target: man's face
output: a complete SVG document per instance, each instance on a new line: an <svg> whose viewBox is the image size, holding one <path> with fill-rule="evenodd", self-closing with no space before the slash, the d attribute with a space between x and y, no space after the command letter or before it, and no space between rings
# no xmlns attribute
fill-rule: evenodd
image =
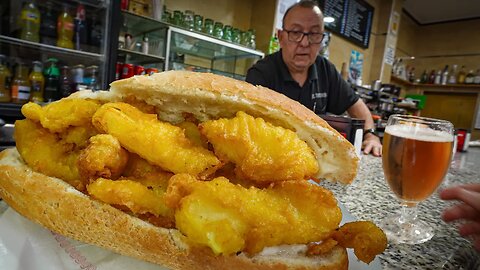
<svg viewBox="0 0 480 270"><path fill-rule="evenodd" d="M321 44L310 44L307 36L304 36L299 42L291 41L289 40L287 31L279 30L278 34L280 45L282 49L282 56L284 61L289 69L290 70L296 72L305 72L315 61L316 57L319 52ZM318 8L306 8L297 6L291 9L285 18L284 23L284 30L293 31L299 31L307 33L324 33L323 16Z"/></svg>

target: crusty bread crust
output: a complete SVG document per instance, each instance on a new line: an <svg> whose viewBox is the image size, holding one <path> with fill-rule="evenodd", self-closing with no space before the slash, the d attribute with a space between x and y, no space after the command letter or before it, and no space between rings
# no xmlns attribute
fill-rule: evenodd
<svg viewBox="0 0 480 270"><path fill-rule="evenodd" d="M261 117L271 123L291 129L314 150L320 168L316 178L337 181L346 184L352 182L356 175L358 166L358 158L352 145L322 119L310 110L299 103L285 96L267 88L259 86L254 86L245 82L213 74L183 71L169 71L147 76L135 76L131 78L112 82L110 91L93 92L83 91L74 94L69 98L90 98L108 101L119 101L132 96L156 107L159 119L173 123L183 121L184 113L192 114L201 121L226 117L233 117L240 110L256 117Z"/></svg>
<svg viewBox="0 0 480 270"><path fill-rule="evenodd" d="M58 233L83 242L94 244L124 255L163 265L173 269L250 269L255 270L278 269L302 269L306 270L317 269L325 270L330 269L348 269L348 258L344 248L337 247L326 255L309 257L298 255L287 256L285 251L280 255L258 254L253 257L248 257L243 254L231 256L214 256L210 249L189 245L186 238L177 230L157 227L125 213L107 204L93 200L58 178L54 178L32 171L23 161L16 149L12 148L0 152L0 196L15 210L29 219L38 223Z"/></svg>

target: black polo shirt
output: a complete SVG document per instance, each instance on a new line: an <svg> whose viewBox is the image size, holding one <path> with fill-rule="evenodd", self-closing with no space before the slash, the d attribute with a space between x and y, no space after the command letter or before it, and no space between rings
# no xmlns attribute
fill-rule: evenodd
<svg viewBox="0 0 480 270"><path fill-rule="evenodd" d="M290 98L297 101L318 114L332 113L337 115L342 114L359 99L348 83L343 80L333 64L321 56L317 57L315 64L310 67L307 79L302 87L292 78L283 59L280 51L266 57L258 62L248 70L246 80L248 82L255 85L260 85L274 90L285 95Z"/></svg>

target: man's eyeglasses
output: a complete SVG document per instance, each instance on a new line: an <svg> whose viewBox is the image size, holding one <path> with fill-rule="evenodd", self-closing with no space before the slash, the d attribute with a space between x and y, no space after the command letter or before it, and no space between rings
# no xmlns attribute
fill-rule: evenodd
<svg viewBox="0 0 480 270"><path fill-rule="evenodd" d="M282 30L288 33L288 40L292 42L299 42L302 40L304 36L307 36L307 38L310 44L319 44L321 43L323 39L325 34L323 33L312 32L292 31L284 29Z"/></svg>

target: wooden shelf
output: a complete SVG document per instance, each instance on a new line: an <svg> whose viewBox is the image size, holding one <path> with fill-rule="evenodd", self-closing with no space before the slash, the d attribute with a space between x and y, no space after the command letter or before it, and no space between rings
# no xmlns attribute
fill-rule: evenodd
<svg viewBox="0 0 480 270"><path fill-rule="evenodd" d="M448 84L444 85L434 84L429 84L413 83L397 77L392 76L391 79L392 83L396 83L405 86L408 92L413 91L430 92L453 93L480 93L480 84Z"/></svg>

